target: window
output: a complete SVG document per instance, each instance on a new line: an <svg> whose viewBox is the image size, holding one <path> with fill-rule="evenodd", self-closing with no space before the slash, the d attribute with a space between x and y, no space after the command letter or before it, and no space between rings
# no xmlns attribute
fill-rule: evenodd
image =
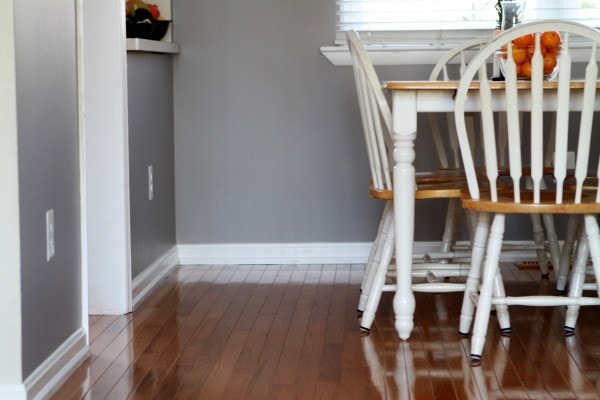
<svg viewBox="0 0 600 400"><path fill-rule="evenodd" d="M462 37L473 37L480 34L476 31L489 31L496 27L498 15L495 9L496 0L337 0L337 32L352 29L367 33L361 37L371 39L372 44L386 44L394 43L397 37L401 43L406 35L397 32L414 32L408 36L433 38L434 37L458 35ZM594 26L600 26L600 0L527 0L525 10L525 20L529 21L554 18L576 20ZM342 44L344 40L343 35L337 34L336 43Z"/></svg>

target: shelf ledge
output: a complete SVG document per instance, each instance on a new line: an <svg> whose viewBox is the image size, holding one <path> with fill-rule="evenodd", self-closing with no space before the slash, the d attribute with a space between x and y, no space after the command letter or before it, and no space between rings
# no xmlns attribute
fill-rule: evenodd
<svg viewBox="0 0 600 400"><path fill-rule="evenodd" d="M127 51L150 52L157 53L161 53L176 54L180 52L180 45L177 43L158 41L136 38L128 38L126 41Z"/></svg>

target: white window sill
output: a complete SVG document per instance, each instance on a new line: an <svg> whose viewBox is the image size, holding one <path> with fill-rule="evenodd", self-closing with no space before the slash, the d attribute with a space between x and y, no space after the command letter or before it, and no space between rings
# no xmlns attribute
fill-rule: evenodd
<svg viewBox="0 0 600 400"><path fill-rule="evenodd" d="M380 45L366 45L365 48L374 65L435 65L442 55L457 44L445 44L447 45L424 46L422 45L414 46L398 45L400 46ZM334 65L339 66L346 66L353 65L348 46L342 45L334 45L332 46L324 46L320 48L321 53ZM589 55L589 51L582 50L578 49L578 45L574 40L571 46L571 55L574 62L587 62Z"/></svg>
<svg viewBox="0 0 600 400"><path fill-rule="evenodd" d="M422 48L418 47L412 48L371 45L366 47L369 55L374 65L434 65L439 59L448 49L444 48ZM320 48L321 53L334 65L339 66L352 65L352 60L347 46L324 46Z"/></svg>
<svg viewBox="0 0 600 400"><path fill-rule="evenodd" d="M434 65L445 52L464 42L475 37L493 37L493 30L487 29L479 30L443 30L401 31L358 32L372 61L376 65ZM321 52L333 65L351 65L352 63L345 37L345 32L337 32L334 44L321 47Z"/></svg>

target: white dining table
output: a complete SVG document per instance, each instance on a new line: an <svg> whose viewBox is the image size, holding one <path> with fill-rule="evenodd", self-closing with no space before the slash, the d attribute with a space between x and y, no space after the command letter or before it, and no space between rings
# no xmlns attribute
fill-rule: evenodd
<svg viewBox="0 0 600 400"><path fill-rule="evenodd" d="M459 81L389 81L383 83L383 87L391 92L392 100L394 155L393 186L394 190L394 207L396 234L395 241L395 251L397 274L396 292L394 297L395 327L401 339L408 340L414 327L413 317L415 306L415 299L412 287L413 246L414 238L415 210L415 169L413 164L415 159L415 141L417 134L417 115L421 112L454 112L454 96L459 85ZM544 111L556 110L558 81L546 81L544 85ZM505 84L501 81L491 81L494 111L506 111L506 103L504 98ZM519 110L530 111L529 93L526 89L532 88L530 81L518 81L518 88L524 89L519 98ZM472 82L473 95L466 101L465 110L471 112L481 111L477 94L478 82ZM583 93L583 81L573 81L570 86L575 89L582 88L576 96ZM600 91L596 91L596 110L600 112ZM581 102L576 100L570 102L573 110L578 110Z"/></svg>

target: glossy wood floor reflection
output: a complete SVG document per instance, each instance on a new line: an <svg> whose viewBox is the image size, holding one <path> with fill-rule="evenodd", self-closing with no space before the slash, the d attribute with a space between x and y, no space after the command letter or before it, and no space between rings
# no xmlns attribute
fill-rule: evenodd
<svg viewBox="0 0 600 400"><path fill-rule="evenodd" d="M537 308L511 307L512 336L500 337L492 319L482 365L471 368L468 358L469 339L459 338L457 331L461 294L416 295L415 329L409 342L399 341L393 327L392 294L385 293L370 337L360 338L356 309L362 265L194 266L177 268L131 316L92 316L90 320L91 356L55 394L53 399L435 399L600 399L600 309L596 307L583 309L575 336L567 339L561 334L565 311L560 308ZM505 278L508 291L551 291L553 281L541 280L536 270L521 270L507 264Z"/></svg>

